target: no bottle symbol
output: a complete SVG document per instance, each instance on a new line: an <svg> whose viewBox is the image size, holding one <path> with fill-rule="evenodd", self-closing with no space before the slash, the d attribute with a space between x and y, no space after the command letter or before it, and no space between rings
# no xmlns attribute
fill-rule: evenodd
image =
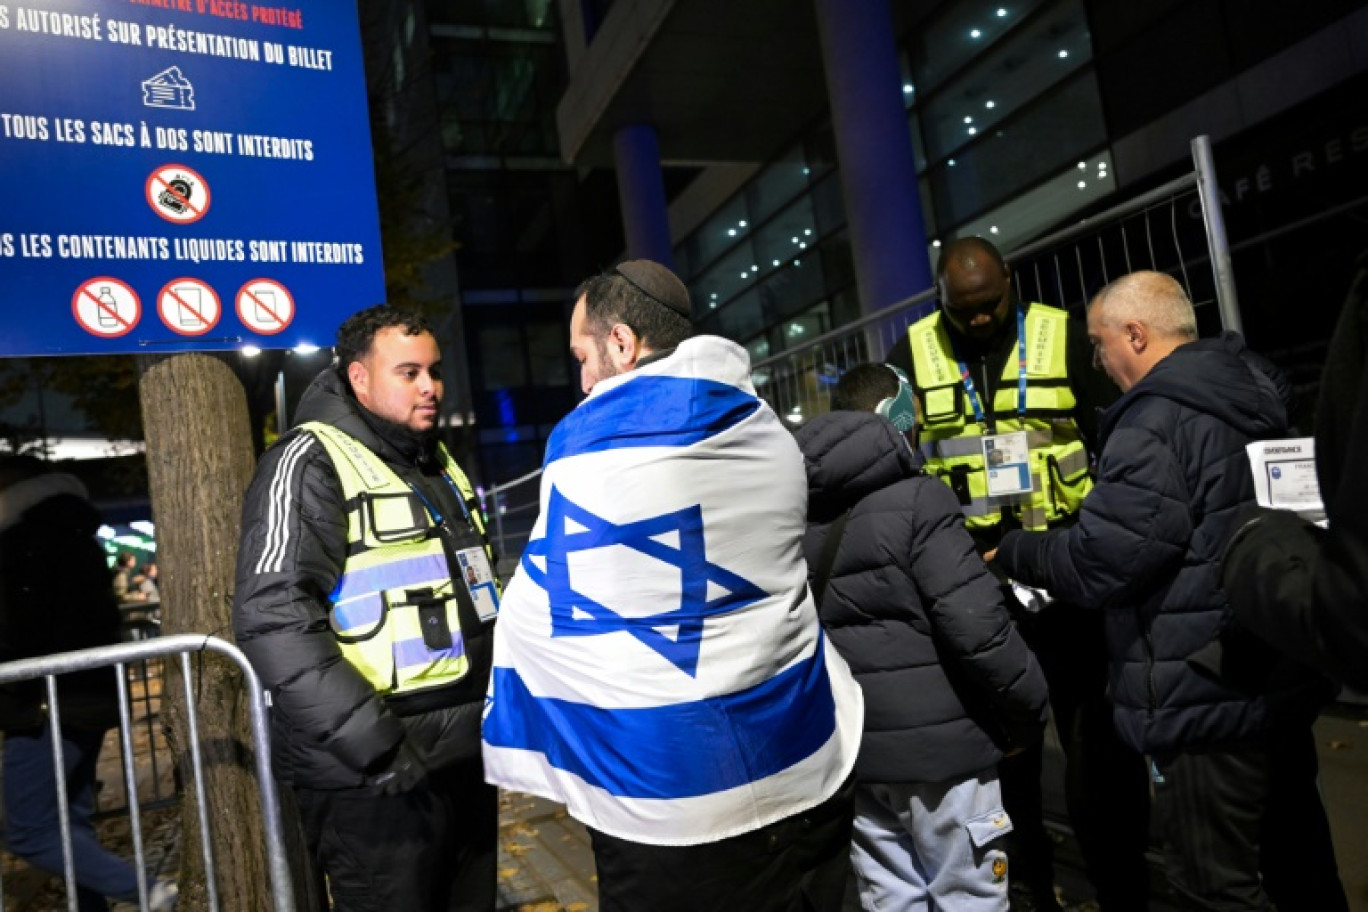
<svg viewBox="0 0 1368 912"><path fill-rule="evenodd" d="M148 178L145 190L148 203L159 216L173 223L186 224L197 221L207 213L211 200L209 185L196 171L179 165L166 165L156 169Z"/></svg>
<svg viewBox="0 0 1368 912"><path fill-rule="evenodd" d="M114 338L125 335L138 324L141 314L141 305L138 295L130 286L120 280L108 277L97 277L84 282L73 295L72 304L73 315L82 328L93 335L104 338Z"/></svg>

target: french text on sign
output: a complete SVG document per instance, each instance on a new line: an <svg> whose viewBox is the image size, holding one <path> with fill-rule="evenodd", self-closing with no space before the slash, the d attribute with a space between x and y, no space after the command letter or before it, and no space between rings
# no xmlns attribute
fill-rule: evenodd
<svg viewBox="0 0 1368 912"><path fill-rule="evenodd" d="M196 336L204 334L217 325L221 315L221 303L219 297L212 287L200 280L192 278L180 278L167 283L158 294L158 312L164 324L175 333L187 336Z"/></svg>
<svg viewBox="0 0 1368 912"><path fill-rule="evenodd" d="M275 334L287 328L294 318L295 308L293 297L283 285L271 279L254 279L244 284L237 294L235 303L238 316L245 327L254 332L265 335Z"/></svg>
<svg viewBox="0 0 1368 912"><path fill-rule="evenodd" d="M158 167L148 178L145 190L148 203L159 216L173 223L186 224L197 221L207 213L211 200L210 188L204 178L192 169L173 164Z"/></svg>
<svg viewBox="0 0 1368 912"><path fill-rule="evenodd" d="M127 284L112 277L95 277L84 282L77 288L72 298L73 315L82 328L93 335L103 338L117 338L130 332L139 322L141 315L141 303L137 293Z"/></svg>

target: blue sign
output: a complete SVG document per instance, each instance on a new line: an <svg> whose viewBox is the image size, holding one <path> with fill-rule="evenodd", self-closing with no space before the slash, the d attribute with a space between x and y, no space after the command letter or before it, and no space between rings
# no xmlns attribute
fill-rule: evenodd
<svg viewBox="0 0 1368 912"><path fill-rule="evenodd" d="M285 0L285 5L219 0L0 0L0 356L137 353L329 345L344 317L385 297L357 7L351 0Z"/></svg>

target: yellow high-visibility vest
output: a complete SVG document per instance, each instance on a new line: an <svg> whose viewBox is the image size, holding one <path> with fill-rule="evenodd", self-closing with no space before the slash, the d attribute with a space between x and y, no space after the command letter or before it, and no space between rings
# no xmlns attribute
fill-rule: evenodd
<svg viewBox="0 0 1368 912"><path fill-rule="evenodd" d="M448 685L464 677L470 669L459 615L459 588L466 584L453 574L442 538L423 498L368 447L331 425L312 421L300 427L325 445L346 497L348 528L348 554L342 575L330 596L329 622L345 657L382 695L399 694ZM440 443L437 452L442 468L463 501L492 568L494 561L469 481Z"/></svg>
<svg viewBox="0 0 1368 912"><path fill-rule="evenodd" d="M1028 432L1033 490L1011 506L1024 529L1045 530L1051 522L1077 513L1092 484L1086 448L1072 412L1077 403L1068 378L1066 352L1067 314L1056 308L1030 303L1025 314L1026 387L1024 415L1018 413L1020 359L1008 357L997 390L983 408L991 409L996 433ZM910 326L909 335L914 370L913 385L923 407L920 439L928 473L940 477L959 491L968 529L985 530L1001 522L1003 507L989 498L981 438L988 428L977 420L940 310Z"/></svg>

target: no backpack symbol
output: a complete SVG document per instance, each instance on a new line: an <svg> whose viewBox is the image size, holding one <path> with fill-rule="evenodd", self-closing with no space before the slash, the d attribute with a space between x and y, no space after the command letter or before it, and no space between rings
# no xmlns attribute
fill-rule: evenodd
<svg viewBox="0 0 1368 912"><path fill-rule="evenodd" d="M120 280L108 277L95 277L81 284L73 294L72 303L73 315L82 328L93 335L104 338L114 338L125 335L138 324L141 314L141 304L137 294L130 286Z"/></svg>
<svg viewBox="0 0 1368 912"><path fill-rule="evenodd" d="M159 216L174 223L185 224L197 221L207 213L212 198L207 182L194 170L178 165L167 165L158 168L149 176L145 189L148 203Z"/></svg>
<svg viewBox="0 0 1368 912"><path fill-rule="evenodd" d="M205 282L191 278L180 278L167 283L158 295L158 312L165 325L175 333L188 336L197 336L206 333L217 324L221 315L221 304L217 293Z"/></svg>
<svg viewBox="0 0 1368 912"><path fill-rule="evenodd" d="M289 291L278 282L268 279L256 279L245 283L236 295L235 305L238 316L245 327L259 334L270 335L281 332L292 322L295 311L294 300Z"/></svg>

